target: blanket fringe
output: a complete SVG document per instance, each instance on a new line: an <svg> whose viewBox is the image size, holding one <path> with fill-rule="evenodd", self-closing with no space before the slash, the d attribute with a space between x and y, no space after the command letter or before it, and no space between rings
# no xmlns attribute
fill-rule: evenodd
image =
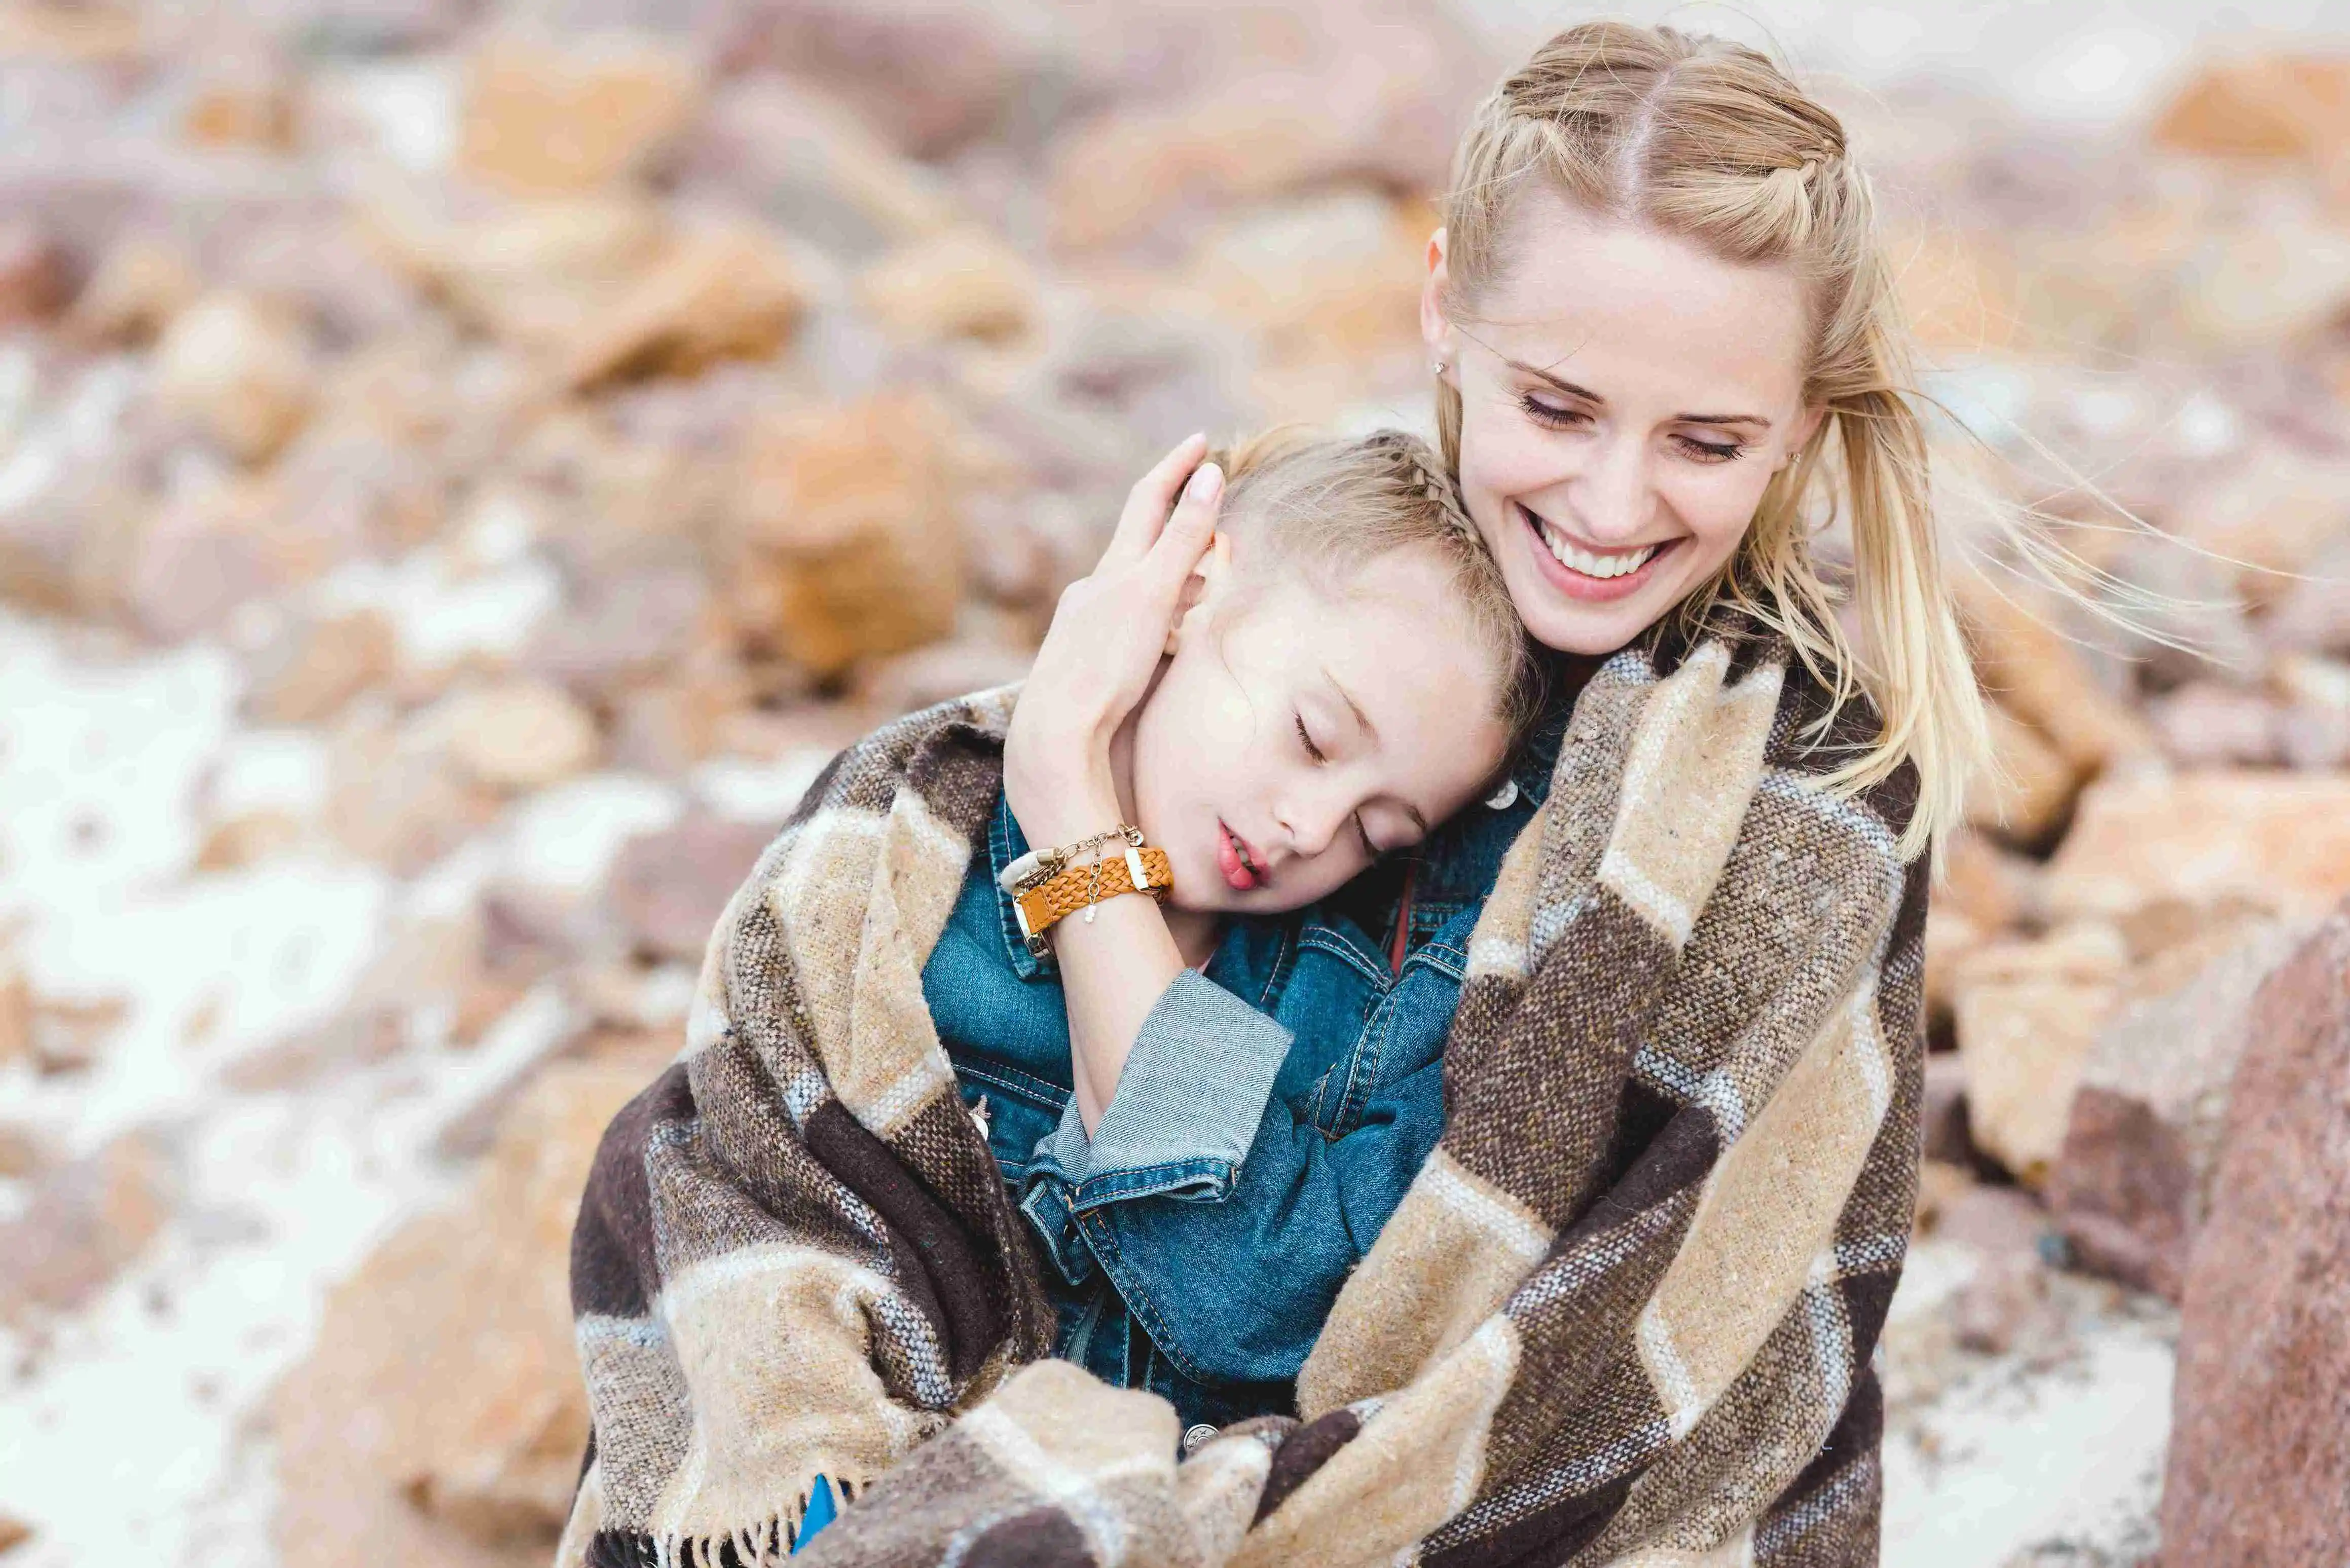
<svg viewBox="0 0 2350 1568"><path fill-rule="evenodd" d="M696 1535L669 1534L659 1536L642 1531L607 1531L599 1533L589 1559L596 1568L779 1568L798 1547L806 1515L814 1501L816 1477L810 1476L784 1508L756 1522L723 1532ZM824 1471L842 1509L854 1502L870 1486L868 1479L834 1476Z"/></svg>

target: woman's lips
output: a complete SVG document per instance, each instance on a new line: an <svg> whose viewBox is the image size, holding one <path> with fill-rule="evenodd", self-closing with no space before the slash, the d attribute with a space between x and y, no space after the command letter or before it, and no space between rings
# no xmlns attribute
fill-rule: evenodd
<svg viewBox="0 0 2350 1568"><path fill-rule="evenodd" d="M1612 602L1637 593L1655 575L1659 562L1670 556L1682 541L1673 540L1659 546L1638 569L1614 577L1598 577L1573 569L1556 557L1544 535L1541 519L1521 503L1511 503L1525 531L1527 541L1539 570L1564 595L1588 602Z"/></svg>
<svg viewBox="0 0 2350 1568"><path fill-rule="evenodd" d="M1229 887L1239 892L1252 891L1260 885L1261 876L1254 867L1253 857L1229 827L1220 818L1218 825L1217 857L1219 867Z"/></svg>

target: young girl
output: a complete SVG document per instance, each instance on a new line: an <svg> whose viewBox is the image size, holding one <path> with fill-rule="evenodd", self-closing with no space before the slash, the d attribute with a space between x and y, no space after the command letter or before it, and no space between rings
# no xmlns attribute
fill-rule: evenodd
<svg viewBox="0 0 2350 1568"><path fill-rule="evenodd" d="M1173 519L1136 564L1176 562L1221 503L1221 545L1200 560L1190 602L1170 634L1145 613L1120 613L1053 666L1082 680L1118 667L1148 670L1149 691L1102 744L1101 815L1056 818L1002 802L923 977L925 996L962 1091L1043 1244L1065 1355L1114 1385L1148 1387L1170 1398L1188 1428L1293 1408L1292 1383L1339 1286L1399 1199L1441 1128L1441 1086L1433 1058L1365 1057L1358 1030L1388 982L1388 955L1343 912L1319 908L1284 927L1233 925L1227 917L1306 910L1383 857L1411 854L1439 823L1491 789L1530 705L1532 665L1505 588L1424 442L1394 433L1360 441L1264 439L1191 474ZM1065 846L1129 823L1139 835L1068 854L1067 885L1086 906L1031 937L1014 879L1030 847ZM1153 533L1201 448L1191 441L1136 490L1128 543ZM1104 869L1122 893L1128 847L1168 859L1166 900L1097 896ZM1083 952L1089 988L1064 990L1058 961Z"/></svg>

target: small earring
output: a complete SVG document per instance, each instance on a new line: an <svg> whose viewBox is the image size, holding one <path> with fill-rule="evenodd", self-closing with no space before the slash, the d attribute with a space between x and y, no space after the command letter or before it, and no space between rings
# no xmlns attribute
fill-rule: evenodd
<svg viewBox="0 0 2350 1568"><path fill-rule="evenodd" d="M1443 376L1447 369L1447 362L1443 359L1440 358L1432 362L1432 368L1435 377L1440 379Z"/></svg>

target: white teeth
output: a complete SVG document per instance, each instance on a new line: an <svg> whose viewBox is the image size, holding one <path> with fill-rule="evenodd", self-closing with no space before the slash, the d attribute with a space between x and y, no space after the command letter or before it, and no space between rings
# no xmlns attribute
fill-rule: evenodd
<svg viewBox="0 0 2350 1568"><path fill-rule="evenodd" d="M1581 549L1566 541L1543 519L1528 511L1527 514L1538 524L1543 539L1555 559L1575 572L1596 578L1606 579L1624 576L1639 569L1662 545L1651 545L1626 554L1602 556Z"/></svg>

